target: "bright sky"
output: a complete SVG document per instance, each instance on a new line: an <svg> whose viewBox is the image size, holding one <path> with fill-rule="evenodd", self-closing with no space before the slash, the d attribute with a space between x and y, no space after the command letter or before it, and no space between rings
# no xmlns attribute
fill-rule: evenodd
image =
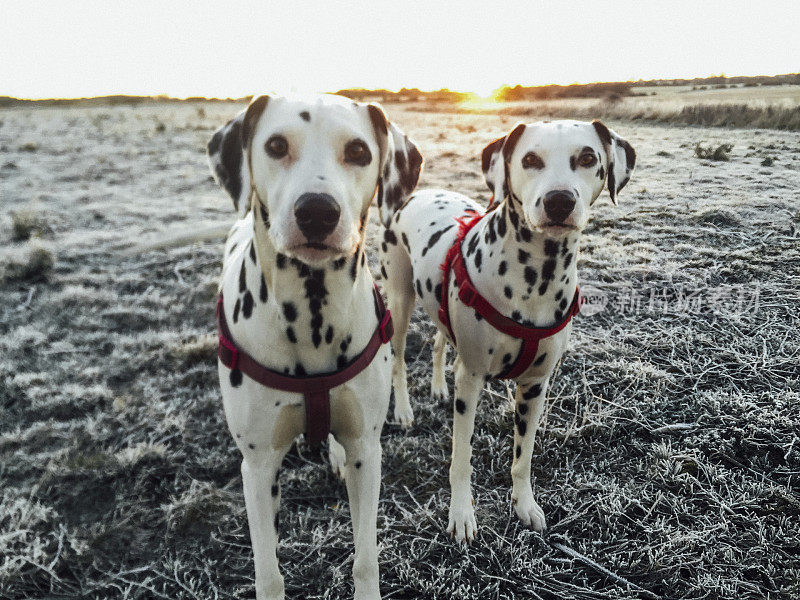
<svg viewBox="0 0 800 600"><path fill-rule="evenodd" d="M0 94L22 97L72 97L121 93L236 97L264 91L291 92L334 91L345 87L438 89L442 87L486 94L503 84L542 84L704 76L723 72L729 75L781 74L800 71L800 0L756 2L752 0L570 1L381 1L292 0L251 2L146 0L0 0Z"/></svg>

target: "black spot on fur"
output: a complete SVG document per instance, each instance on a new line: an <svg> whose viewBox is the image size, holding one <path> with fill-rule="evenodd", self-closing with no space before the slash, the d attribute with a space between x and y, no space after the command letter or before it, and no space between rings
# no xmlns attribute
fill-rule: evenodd
<svg viewBox="0 0 800 600"><path fill-rule="evenodd" d="M278 253L276 256L276 266L280 269L285 269L286 265L286 257L284 254Z"/></svg>
<svg viewBox="0 0 800 600"><path fill-rule="evenodd" d="M422 256L424 257L429 249L431 249L440 239L443 234L453 228L453 225L449 225L443 229L438 231L431 235L426 246L422 251ZM403 232L403 240L407 247L408 247L407 241Z"/></svg>
<svg viewBox="0 0 800 600"><path fill-rule="evenodd" d="M330 325L327 329L325 336L325 341L328 345L332 342L333 334L333 329Z"/></svg>
<svg viewBox="0 0 800 600"><path fill-rule="evenodd" d="M246 261L242 260L240 272L239 277L239 292L242 293L247 289L246 276L246 271L245 262Z"/></svg>
<svg viewBox="0 0 800 600"><path fill-rule="evenodd" d="M498 268L498 274L501 276L505 274L507 269L507 265L506 261L501 261Z"/></svg>
<svg viewBox="0 0 800 600"><path fill-rule="evenodd" d="M241 303L240 299L237 298L234 308L233 315L233 322L236 323L238 322L238 318L241 307Z"/></svg>
<svg viewBox="0 0 800 600"><path fill-rule="evenodd" d="M510 353L506 353L503 357L502 361L505 365L506 364L510 363L512 359L512 355Z"/></svg>
<svg viewBox="0 0 800 600"><path fill-rule="evenodd" d="M271 488L271 493L272 497L277 497L279 489L277 484L273 484Z"/></svg>
<svg viewBox="0 0 800 600"><path fill-rule="evenodd" d="M304 368L300 363L296 363L295 370L295 375L298 376L304 376L307 374L305 369Z"/></svg>
<svg viewBox="0 0 800 600"><path fill-rule="evenodd" d="M544 361L547 355L547 353L542 353L533 363L534 366L538 366L541 365Z"/></svg>
<svg viewBox="0 0 800 600"><path fill-rule="evenodd" d="M253 309L254 305L254 300L251 291L247 290L243 298L242 309L242 313L245 319L249 319L252 314Z"/></svg>
<svg viewBox="0 0 800 600"><path fill-rule="evenodd" d="M455 402L455 408L458 413L462 415L465 414L466 408L465 402L462 399L458 398Z"/></svg>
<svg viewBox="0 0 800 600"><path fill-rule="evenodd" d="M264 275L262 272L260 279L259 298L262 303L266 302L268 298L268 292Z"/></svg>
<svg viewBox="0 0 800 600"><path fill-rule="evenodd" d="M523 415L527 414L528 410L528 406L525 404L518 404L517 409L521 415Z"/></svg>
<svg viewBox="0 0 800 600"><path fill-rule="evenodd" d="M421 284L420 279L416 280L416 288L417 294L420 299L423 297L423 293Z"/></svg>
<svg viewBox="0 0 800 600"><path fill-rule="evenodd" d="M297 317L297 311L294 303L290 302L285 302L282 306L284 317L290 322L294 322Z"/></svg>
<svg viewBox="0 0 800 600"><path fill-rule="evenodd" d="M521 437L524 437L526 433L527 429L527 424L525 420L521 419L519 419L517 423L518 432Z"/></svg>
<svg viewBox="0 0 800 600"><path fill-rule="evenodd" d="M390 229L384 229L384 241L389 244L396 245L397 243L397 238L395 232Z"/></svg>
<svg viewBox="0 0 800 600"><path fill-rule="evenodd" d="M289 326L286 330L286 335L289 341L294 344L298 342L297 341L295 333L293 327Z"/></svg>
<svg viewBox="0 0 800 600"><path fill-rule="evenodd" d="M551 256L556 256L558 252L558 242L550 239L546 239L544 245L544 251L546 255Z"/></svg>
<svg viewBox="0 0 800 600"><path fill-rule="evenodd" d="M238 369L232 369L229 375L229 379L231 386L236 387L240 386L242 382L243 378L242 372Z"/></svg>
<svg viewBox="0 0 800 600"><path fill-rule="evenodd" d="M482 260L482 252L480 248L476 250L474 262L476 268L480 271Z"/></svg>
<svg viewBox="0 0 800 600"><path fill-rule="evenodd" d="M537 274L536 270L532 267L526 266L524 270L524 277L527 284L531 286L535 285L537 278Z"/></svg>
<svg viewBox="0 0 800 600"><path fill-rule="evenodd" d="M530 256L531 255L527 252L519 248L518 253L518 262L521 264L526 264Z"/></svg>
<svg viewBox="0 0 800 600"><path fill-rule="evenodd" d="M435 286L434 291L436 298L441 298L442 290L442 284L440 283Z"/></svg>
<svg viewBox="0 0 800 600"><path fill-rule="evenodd" d="M517 445L516 447L515 454L517 459L519 459L521 455L521 446Z"/></svg>
<svg viewBox="0 0 800 600"><path fill-rule="evenodd" d="M567 268L571 262L574 254L570 253L565 257L564 262L564 268Z"/></svg>
<svg viewBox="0 0 800 600"><path fill-rule="evenodd" d="M302 111L300 114L300 116L304 121L309 122L310 120L310 115L308 111Z"/></svg>
<svg viewBox="0 0 800 600"><path fill-rule="evenodd" d="M431 280L428 278L425 285L428 292L431 292L433 288Z"/></svg>
<svg viewBox="0 0 800 600"><path fill-rule="evenodd" d="M504 289L504 295L510 300L513 296L513 292L510 286L505 286Z"/></svg>
<svg viewBox="0 0 800 600"><path fill-rule="evenodd" d="M523 393L523 397L525 400L529 400L539 396L542 392L542 386L539 384L534 384L527 390Z"/></svg>
<svg viewBox="0 0 800 600"><path fill-rule="evenodd" d="M354 465L354 466L356 469L360 469L362 465L362 462L360 461L356 461Z"/></svg>
<svg viewBox="0 0 800 600"><path fill-rule="evenodd" d="M251 239L249 246L249 256L253 263L256 263L256 254L254 245Z"/></svg>
<svg viewBox="0 0 800 600"><path fill-rule="evenodd" d="M542 280L548 280L553 279L556 263L555 259L548 259L543 263L542 270Z"/></svg>

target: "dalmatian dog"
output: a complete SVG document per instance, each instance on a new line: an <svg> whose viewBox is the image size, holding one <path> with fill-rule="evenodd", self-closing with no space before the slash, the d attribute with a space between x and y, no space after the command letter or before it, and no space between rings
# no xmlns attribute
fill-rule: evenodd
<svg viewBox="0 0 800 600"><path fill-rule="evenodd" d="M635 153L630 144L600 122L559 121L517 125L510 133L486 146L482 155L482 171L495 199L486 214L466 234L461 245L465 268L477 292L501 315L524 327L549 328L564 322L572 302L578 303L576 266L581 233L588 221L590 208L606 185L613 203L634 169ZM380 254L381 268L395 321L393 381L396 402L409 421L413 417L407 391L404 352L407 326L416 298L439 329L434 341L431 392L434 398L448 398L445 379L446 341L453 343L457 353L454 365L455 393L453 420L452 460L449 473L451 489L448 530L460 542L473 540L477 529L471 493L471 441L479 396L485 381L507 374L521 352L521 340L502 333L460 300L452 269L449 273L446 303L453 335L439 316L443 282L443 262L459 231L458 218L485 212L479 204L460 194L436 189L417 192L386 221ZM538 531L545 530L545 515L534 497L531 484L531 461L535 434L543 411L549 378L567 345L571 322L561 330L540 340L527 368L516 377L515 426L512 468L512 502L520 521Z"/></svg>
<svg viewBox="0 0 800 600"><path fill-rule="evenodd" d="M208 144L209 163L217 181L232 198L239 217L225 243L220 307L234 344L263 366L290 377L302 378L341 370L363 351L378 327L379 302L365 256L365 231L369 207L377 192L379 204L394 211L408 196L419 178L422 159L415 145L387 119L381 107L331 95L303 99L262 95L253 100L248 108L218 130ZM280 499L279 468L294 439L305 431L304 395L266 387L219 360L218 369L227 424L242 456L241 472L255 565L256 599L261 600L284 598L284 583L276 557L278 512ZM343 470L351 510L355 549L353 571L356 599L380 599L376 538L376 525L382 454L379 438L390 399L391 383L390 344L385 343L362 372L329 392L330 454L335 468Z"/></svg>

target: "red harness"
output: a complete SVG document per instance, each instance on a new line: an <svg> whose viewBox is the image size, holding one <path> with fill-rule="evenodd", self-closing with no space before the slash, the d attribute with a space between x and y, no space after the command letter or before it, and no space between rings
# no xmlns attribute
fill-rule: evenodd
<svg viewBox="0 0 800 600"><path fill-rule="evenodd" d="M464 305L472 308L491 325L499 331L507 335L522 340L522 347L515 361L506 372L496 377L498 379L515 379L528 369L536 357L540 340L553 335L563 329L580 310L581 296L577 287L572 302L564 319L561 323L549 328L526 327L498 312L475 288L469 276L461 249L462 243L466 235L485 215L476 215L467 220L468 216L457 218L459 225L458 237L450 248L441 267L444 275L440 300L439 319L450 333L451 339L455 344L455 337L450 320L448 304L448 294L450 270L452 269L458 289L458 297Z"/></svg>
<svg viewBox="0 0 800 600"><path fill-rule="evenodd" d="M380 316L379 324L363 351L341 370L326 374L303 376L289 376L270 369L262 365L247 353L237 347L230 334L223 308L223 294L218 297L216 312L219 336L218 357L227 368L239 370L255 381L267 387L283 391L303 394L305 398L306 423L305 434L308 441L313 445L317 445L323 441L330 432L330 390L352 379L366 368L372 361L381 346L390 341L393 334L393 326L390 312L385 306L377 285L374 290Z"/></svg>

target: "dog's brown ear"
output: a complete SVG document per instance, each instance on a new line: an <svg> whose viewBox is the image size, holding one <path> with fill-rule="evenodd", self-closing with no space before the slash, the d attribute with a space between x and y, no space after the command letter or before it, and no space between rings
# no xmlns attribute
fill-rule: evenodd
<svg viewBox="0 0 800 600"><path fill-rule="evenodd" d="M606 183L610 198L615 205L617 195L629 181L635 166L636 154L632 146L599 120L594 120L592 124L605 149L608 161L607 178Z"/></svg>
<svg viewBox="0 0 800 600"><path fill-rule="evenodd" d="M416 144L395 125L388 120L381 107L373 102L366 106L379 146L381 155L377 194L377 202L381 220L387 227L392 216L408 198L417 185L423 165L423 158Z"/></svg>
<svg viewBox="0 0 800 600"><path fill-rule="evenodd" d="M508 194L508 165L518 140L526 128L525 123L519 123L508 134L491 142L483 149L481 163L485 181L493 195L494 202L501 202Z"/></svg>
<svg viewBox="0 0 800 600"><path fill-rule="evenodd" d="M247 108L215 132L207 146L208 161L213 175L218 184L230 195L239 218L245 217L250 205L251 181L247 155L249 151L249 143L258 120L266 107L268 96L259 96Z"/></svg>

